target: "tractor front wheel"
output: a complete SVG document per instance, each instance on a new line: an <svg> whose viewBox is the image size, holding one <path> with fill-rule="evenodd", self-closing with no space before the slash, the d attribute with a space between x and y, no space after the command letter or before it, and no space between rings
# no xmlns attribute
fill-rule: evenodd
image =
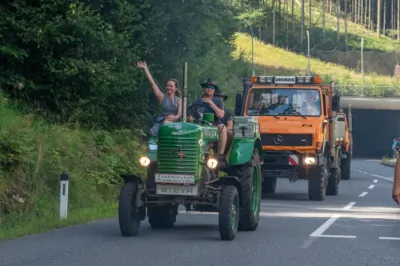
<svg viewBox="0 0 400 266"><path fill-rule="evenodd" d="M235 237L237 232L239 221L239 214L240 210L239 203L240 205L238 191L236 187L232 185L228 185L223 187L221 202L219 213L219 226L220 236L222 240L233 240Z"/></svg>
<svg viewBox="0 0 400 266"><path fill-rule="evenodd" d="M140 213L139 209L135 205L137 190L137 184L132 182L127 182L129 183L125 183L120 192L118 213L119 223L121 233L124 237L129 236L137 236L140 225Z"/></svg>

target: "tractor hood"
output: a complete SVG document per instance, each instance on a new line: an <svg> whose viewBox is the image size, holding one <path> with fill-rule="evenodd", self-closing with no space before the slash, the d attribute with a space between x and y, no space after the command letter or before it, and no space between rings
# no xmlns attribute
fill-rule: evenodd
<svg viewBox="0 0 400 266"><path fill-rule="evenodd" d="M159 129L158 136L160 138L175 139L188 138L192 138L208 140L218 140L219 132L217 127L211 126L204 124L199 124L179 122L171 123L162 125Z"/></svg>

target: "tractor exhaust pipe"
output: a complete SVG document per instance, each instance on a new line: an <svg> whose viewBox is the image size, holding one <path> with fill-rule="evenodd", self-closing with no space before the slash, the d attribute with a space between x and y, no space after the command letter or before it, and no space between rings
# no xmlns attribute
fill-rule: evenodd
<svg viewBox="0 0 400 266"><path fill-rule="evenodd" d="M182 106L183 116L183 122L186 122L187 120L187 68L187 62L184 62L183 69L183 102Z"/></svg>

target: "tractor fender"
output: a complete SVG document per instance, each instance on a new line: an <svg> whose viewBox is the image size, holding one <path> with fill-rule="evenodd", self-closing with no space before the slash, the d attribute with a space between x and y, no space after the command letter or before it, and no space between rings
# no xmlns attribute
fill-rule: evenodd
<svg viewBox="0 0 400 266"><path fill-rule="evenodd" d="M243 206L242 199L242 186L240 181L238 177L234 176L222 176L219 181L221 186L232 185L236 187L238 191L239 197L239 203L241 207Z"/></svg>
<svg viewBox="0 0 400 266"><path fill-rule="evenodd" d="M246 163L250 161L252 157L254 148L255 148L259 151L261 162L263 157L263 153L261 141L259 138L251 139L245 139L235 138L237 139L233 139L231 149L228 158L228 164L231 165L241 165Z"/></svg>
<svg viewBox="0 0 400 266"><path fill-rule="evenodd" d="M147 150L146 155L151 161L152 162L156 162L157 160L157 148L158 150L157 139L155 137L151 137L148 142L147 146Z"/></svg>
<svg viewBox="0 0 400 266"><path fill-rule="evenodd" d="M146 155L151 161L152 162L156 162L157 160L157 151L150 151L146 153Z"/></svg>
<svg viewBox="0 0 400 266"><path fill-rule="evenodd" d="M126 183L132 182L134 183L143 185L144 184L143 179L138 176L134 174L122 174L120 175L125 182Z"/></svg>

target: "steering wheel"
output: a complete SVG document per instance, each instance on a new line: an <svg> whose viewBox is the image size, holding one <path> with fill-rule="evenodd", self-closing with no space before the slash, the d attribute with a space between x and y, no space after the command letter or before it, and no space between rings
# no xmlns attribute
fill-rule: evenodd
<svg viewBox="0 0 400 266"><path fill-rule="evenodd" d="M196 120L200 120L203 116L203 111L198 111L202 109L201 108L204 110L205 108L209 106L209 104L202 102L200 103L195 103L189 106L187 114L194 118Z"/></svg>

